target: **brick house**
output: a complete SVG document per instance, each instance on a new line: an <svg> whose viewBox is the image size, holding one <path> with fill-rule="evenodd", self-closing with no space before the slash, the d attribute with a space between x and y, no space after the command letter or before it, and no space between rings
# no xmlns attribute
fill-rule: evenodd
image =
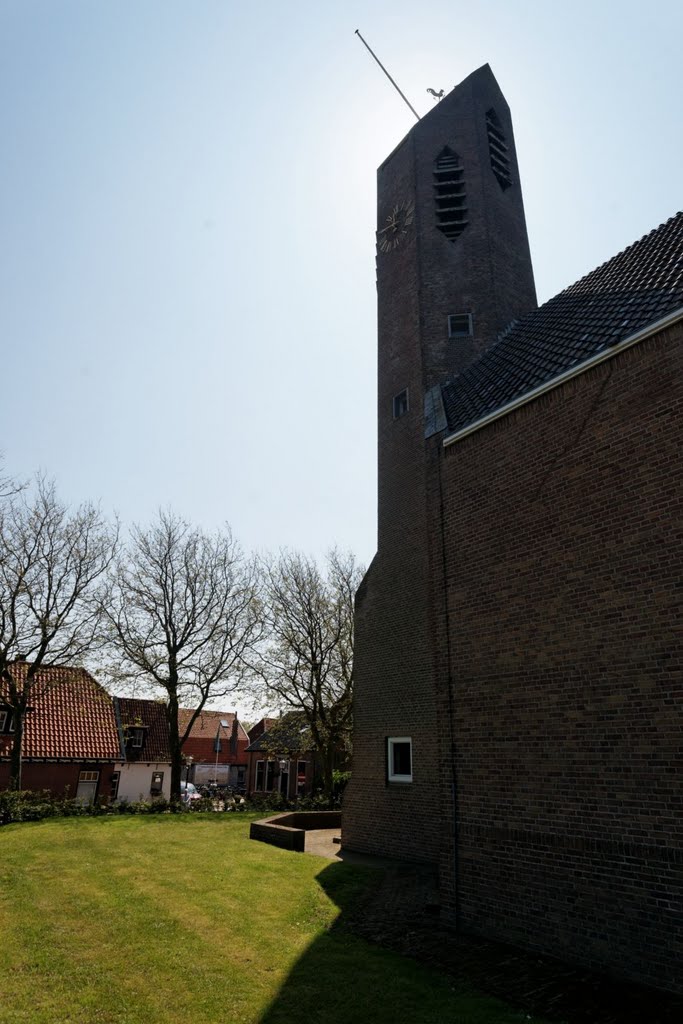
<svg viewBox="0 0 683 1024"><path fill-rule="evenodd" d="M289 715L290 727L282 725L280 719L264 718L249 730L249 745L246 750L248 760L247 777L247 796L277 793L287 800L294 800L312 793L317 770L314 751L302 748L300 723L296 716Z"/></svg>
<svg viewBox="0 0 683 1024"><path fill-rule="evenodd" d="M111 796L117 780L115 763L121 756L119 737L112 698L85 669L59 666L41 668L37 677L31 711L26 715L23 745L22 788L36 790L46 789L59 796L70 795L90 802L98 798ZM0 702L0 788L5 789L9 783L9 758L13 735L12 712ZM27 663L14 663L13 673L27 673Z"/></svg>
<svg viewBox="0 0 683 1024"><path fill-rule="evenodd" d="M183 748L183 753L186 758L192 757L192 765L188 773L196 785L207 785L216 780L219 784L239 788L246 787L248 735L235 713L203 709L195 720ZM185 733L194 712L188 709L179 709L179 729L181 738Z"/></svg>
<svg viewBox="0 0 683 1024"><path fill-rule="evenodd" d="M457 927L676 991L683 991L683 820L680 785L683 666L680 605L683 493L679 437L683 401L683 215L678 215L537 309L511 119L506 103L487 65L468 77L412 129L378 171L378 551L357 594L353 774L343 802L343 845L350 849L430 862L438 866L442 916Z"/></svg>

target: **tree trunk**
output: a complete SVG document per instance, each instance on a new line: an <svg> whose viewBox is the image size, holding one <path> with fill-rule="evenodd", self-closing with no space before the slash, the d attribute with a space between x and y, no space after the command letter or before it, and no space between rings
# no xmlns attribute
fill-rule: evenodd
<svg viewBox="0 0 683 1024"><path fill-rule="evenodd" d="M18 709L14 709L12 713L14 725L14 731L13 740L10 758L10 769L9 790L21 790L22 782L22 755L24 724L24 714L22 710Z"/></svg>
<svg viewBox="0 0 683 1024"><path fill-rule="evenodd" d="M167 708L169 731L169 741L171 760L171 801L180 801L181 797L182 763L182 748L180 742L178 720L179 703L177 693L174 689L169 689L169 698Z"/></svg>

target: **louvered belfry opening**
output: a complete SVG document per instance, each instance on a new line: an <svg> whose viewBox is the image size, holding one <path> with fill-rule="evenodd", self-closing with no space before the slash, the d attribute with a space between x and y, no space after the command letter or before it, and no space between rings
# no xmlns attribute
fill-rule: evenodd
<svg viewBox="0 0 683 1024"><path fill-rule="evenodd" d="M502 189L506 189L512 185L509 160L509 153L504 132L495 111L491 107L486 114L486 123L491 167Z"/></svg>
<svg viewBox="0 0 683 1024"><path fill-rule="evenodd" d="M434 168L434 183L437 227L451 240L455 240L468 225L468 215L463 167L459 156L446 146L437 159Z"/></svg>

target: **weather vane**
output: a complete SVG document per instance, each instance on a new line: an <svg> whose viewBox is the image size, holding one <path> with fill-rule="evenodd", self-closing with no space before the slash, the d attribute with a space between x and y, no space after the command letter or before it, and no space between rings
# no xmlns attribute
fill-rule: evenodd
<svg viewBox="0 0 683 1024"><path fill-rule="evenodd" d="M440 90L438 92L431 88L427 88L427 92L431 94L436 101L440 101L444 97L445 93L443 88Z"/></svg>

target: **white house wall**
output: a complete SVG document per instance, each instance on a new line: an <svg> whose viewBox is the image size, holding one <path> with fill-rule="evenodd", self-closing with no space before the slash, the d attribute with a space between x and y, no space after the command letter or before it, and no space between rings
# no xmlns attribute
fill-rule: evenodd
<svg viewBox="0 0 683 1024"><path fill-rule="evenodd" d="M162 794L158 795L170 800L171 767L169 763L117 763L115 767L120 774L117 799L131 802L151 799L151 788L153 772L163 772Z"/></svg>

